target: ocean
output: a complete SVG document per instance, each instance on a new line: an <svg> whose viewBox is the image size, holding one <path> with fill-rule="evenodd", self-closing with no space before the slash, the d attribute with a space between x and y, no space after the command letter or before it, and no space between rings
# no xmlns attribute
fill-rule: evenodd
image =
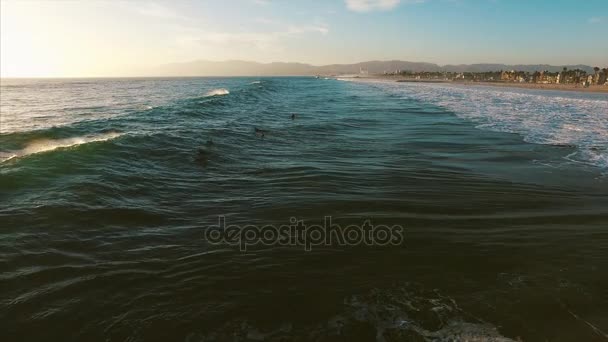
<svg viewBox="0 0 608 342"><path fill-rule="evenodd" d="M297 77L253 78L3 79L0 88L0 325L5 341L458 341L608 341L608 94L437 84L399 83L380 80ZM245 246L210 239L220 222L240 228L289 225L296 221L322 226L328 220L343 227L370 224L401 229L400 239L387 243L342 243L338 240L306 246L270 240Z"/></svg>

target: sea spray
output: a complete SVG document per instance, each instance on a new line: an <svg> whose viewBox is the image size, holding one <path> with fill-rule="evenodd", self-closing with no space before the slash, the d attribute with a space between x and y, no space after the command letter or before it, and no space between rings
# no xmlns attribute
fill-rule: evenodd
<svg viewBox="0 0 608 342"><path fill-rule="evenodd" d="M217 88L219 89L214 89L205 93L204 97L220 96L227 95L230 93L229 90L228 90L224 88Z"/></svg>
<svg viewBox="0 0 608 342"><path fill-rule="evenodd" d="M67 148L84 144L105 141L116 138L124 134L120 132L114 131L110 132L60 139L36 139L29 142L23 149L10 152L4 152L0 153L0 163L15 158L22 157L38 153L47 152L62 148Z"/></svg>

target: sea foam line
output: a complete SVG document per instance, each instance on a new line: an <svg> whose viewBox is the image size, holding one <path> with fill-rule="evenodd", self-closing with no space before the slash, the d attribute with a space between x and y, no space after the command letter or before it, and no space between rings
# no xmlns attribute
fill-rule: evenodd
<svg viewBox="0 0 608 342"><path fill-rule="evenodd" d="M573 94L549 92L535 90L500 88L478 86L472 87L444 84L397 83L395 81L341 78L345 81L366 83L393 94L437 105L454 112L457 116L472 122L478 129L520 134L526 142L549 145L575 146L578 151L566 157L565 160L583 163L604 169L608 168L608 98L586 94Z"/></svg>

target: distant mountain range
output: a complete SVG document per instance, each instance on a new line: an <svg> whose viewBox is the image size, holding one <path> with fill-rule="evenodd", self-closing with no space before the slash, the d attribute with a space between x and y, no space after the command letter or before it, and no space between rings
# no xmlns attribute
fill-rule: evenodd
<svg viewBox="0 0 608 342"><path fill-rule="evenodd" d="M556 66L543 64L535 65L478 64L446 65L442 66L431 63L401 61L397 60L387 61L370 61L352 64L337 64L318 66L300 63L287 63L283 62L263 63L244 61L206 61L201 60L183 63L176 63L163 65L153 70L147 70L151 75L160 76L281 76L304 75L327 75L358 74L362 69L371 74L380 74L384 72L393 72L397 70L403 70L418 72L422 71L477 72L508 70L530 71L528 72L547 70L552 72L561 71L565 66L569 69L580 69L593 74L593 67L585 65L560 65Z"/></svg>

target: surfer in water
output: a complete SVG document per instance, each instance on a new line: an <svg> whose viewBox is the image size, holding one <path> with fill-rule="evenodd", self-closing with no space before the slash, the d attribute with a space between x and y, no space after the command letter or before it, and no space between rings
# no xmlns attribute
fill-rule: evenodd
<svg viewBox="0 0 608 342"><path fill-rule="evenodd" d="M261 136L263 138L266 136L264 135L268 132L265 130L263 130L256 127L254 127L255 134Z"/></svg>
<svg viewBox="0 0 608 342"><path fill-rule="evenodd" d="M296 116L296 114L294 113L292 113L291 118L293 120L295 120Z"/></svg>
<svg viewBox="0 0 608 342"><path fill-rule="evenodd" d="M210 150L202 147L199 147L197 151L196 157L195 159L204 166L206 166L209 160L209 158L211 154ZM208 148L214 145L214 143L212 139L208 139L205 144Z"/></svg>
<svg viewBox="0 0 608 342"><path fill-rule="evenodd" d="M197 154L195 160L201 164L202 166L206 166L209 160L210 153L209 152L209 151L203 148L200 148L197 150Z"/></svg>

